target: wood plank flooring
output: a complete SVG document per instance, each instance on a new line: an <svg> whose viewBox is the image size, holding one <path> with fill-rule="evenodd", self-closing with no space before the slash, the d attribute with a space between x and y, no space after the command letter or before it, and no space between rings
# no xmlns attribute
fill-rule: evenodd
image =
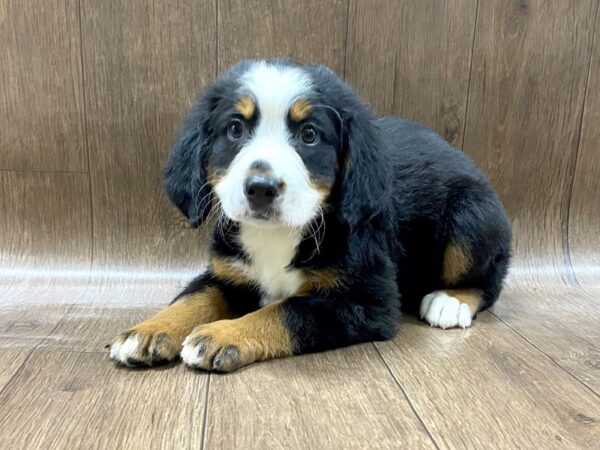
<svg viewBox="0 0 600 450"><path fill-rule="evenodd" d="M178 364L154 369L131 370L115 366L108 358L104 347L116 333L158 309L180 286L181 282L108 279L70 285L31 284L16 286L13 301L4 303L0 311L2 332L0 382L0 448L223 448L227 449L314 448L597 448L600 436L600 332L597 327L600 303L578 289L538 293L521 288L508 290L493 310L482 314L469 330L436 330L411 317L406 317L397 337L391 341L361 345L335 351L261 363L224 376L191 371Z"/></svg>

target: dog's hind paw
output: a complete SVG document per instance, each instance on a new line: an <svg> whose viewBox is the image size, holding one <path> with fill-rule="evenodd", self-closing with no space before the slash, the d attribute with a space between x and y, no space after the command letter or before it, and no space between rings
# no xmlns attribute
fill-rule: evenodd
<svg viewBox="0 0 600 450"><path fill-rule="evenodd" d="M438 327L444 329L456 327L466 328L471 326L472 322L473 314L469 305L450 295L444 291L435 291L425 296L421 302L420 313L421 318L434 327Z"/></svg>

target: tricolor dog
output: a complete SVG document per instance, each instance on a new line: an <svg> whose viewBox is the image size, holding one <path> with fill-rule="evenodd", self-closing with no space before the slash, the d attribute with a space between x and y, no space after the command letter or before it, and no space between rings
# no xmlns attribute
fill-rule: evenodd
<svg viewBox="0 0 600 450"><path fill-rule="evenodd" d="M257 361L342 347L361 342L393 338L400 323L400 310L420 315L429 325L440 328L469 327L477 313L497 300L509 264L511 232L503 207L484 176L465 155L422 125L393 117L376 118L348 85L325 67L275 60L271 61L244 61L230 70L206 90L188 115L165 169L165 187L170 198L195 227L206 221L213 224L209 267L158 314L121 334L109 348L112 359L127 366L154 365L180 357L187 366L210 371L231 371Z"/></svg>

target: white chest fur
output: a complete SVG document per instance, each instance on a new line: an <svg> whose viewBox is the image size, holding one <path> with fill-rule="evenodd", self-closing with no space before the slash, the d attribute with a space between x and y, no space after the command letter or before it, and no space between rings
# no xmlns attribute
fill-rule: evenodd
<svg viewBox="0 0 600 450"><path fill-rule="evenodd" d="M259 284L263 293L261 301L261 307L275 300L292 296L297 293L302 282L301 273L297 270L288 267L296 253L300 240L300 235L297 231L286 228L260 228L245 224L241 224L240 229L240 243L250 257L251 263L240 267L248 277Z"/></svg>

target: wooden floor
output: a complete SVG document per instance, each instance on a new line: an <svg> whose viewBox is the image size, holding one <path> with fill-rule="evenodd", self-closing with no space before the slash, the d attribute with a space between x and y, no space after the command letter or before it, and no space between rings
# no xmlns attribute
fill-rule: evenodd
<svg viewBox="0 0 600 450"><path fill-rule="evenodd" d="M110 361L104 348L114 335L163 305L181 286L183 281L159 281L148 279L62 280L54 274L51 282L40 278L27 281L6 281L0 287L3 300L0 312L2 334L0 376L0 449L41 448L303 448L327 449L335 448L600 448L600 298L576 286L550 290L509 288L492 311L481 314L474 327L465 331L433 329L409 316L394 341L361 345L336 351L262 363L225 376L191 371L179 365L149 370L133 370L117 367Z"/></svg>

